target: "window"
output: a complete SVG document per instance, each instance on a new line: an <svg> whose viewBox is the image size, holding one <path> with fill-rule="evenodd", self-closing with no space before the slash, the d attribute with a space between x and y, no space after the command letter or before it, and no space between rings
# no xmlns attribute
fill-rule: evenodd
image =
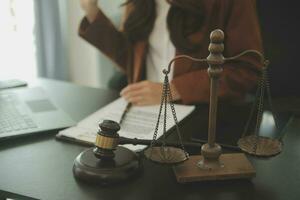
<svg viewBox="0 0 300 200"><path fill-rule="evenodd" d="M17 78L25 80L30 80L36 77L37 73L36 66L37 68L36 50L34 28L35 21L34 8L34 0L1 0L0 3L0 79Z"/></svg>

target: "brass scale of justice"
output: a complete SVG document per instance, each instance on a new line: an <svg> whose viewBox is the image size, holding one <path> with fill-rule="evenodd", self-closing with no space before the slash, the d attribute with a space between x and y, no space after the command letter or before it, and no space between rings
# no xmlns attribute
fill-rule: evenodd
<svg viewBox="0 0 300 200"><path fill-rule="evenodd" d="M78 155L74 162L73 173L77 179L92 183L109 184L121 182L137 175L141 170L141 158L134 152L124 147L117 145L122 144L139 144L150 145L143 153L145 157L156 163L169 164L174 165L173 168L178 182L183 183L197 181L248 178L254 177L256 173L254 168L246 157L244 153L240 153L222 154L221 146L215 142L216 134L216 119L218 96L217 97L219 79L222 72L222 64L228 61L233 61L246 54L254 54L259 57L260 61L263 66L255 100L244 132L238 142L238 145L242 151L255 156L274 156L281 152L283 145L281 138L272 138L259 136L258 132L262 120L265 92L266 91L269 105L274 116L275 125L278 129L276 116L272 107L270 88L267 73L267 67L269 63L260 52L253 50L247 50L233 57L224 58L222 53L224 50L224 34L222 30L218 29L211 32L209 49L210 55L205 59L198 59L183 55L178 56L171 60L167 69L162 70L165 76L160 107L157 121L153 137L153 140L148 140L132 139L121 137L117 133L120 129L119 124L113 121L105 120L99 125L99 129L94 147L87 150ZM205 62L209 64L208 73L210 80L210 96L209 113L208 136L208 142L203 145L196 143L183 142L181 137L169 83L168 76L172 64L175 60L184 58L197 62ZM179 141L171 143L166 141L166 118L168 104L170 106L174 120ZM189 156L184 147L186 146L201 146L201 155L197 155ZM253 134L246 135L247 129L256 109L257 109L256 124ZM163 117L163 134L161 140L157 140L157 134L159 127L161 117ZM163 110L165 113L161 116Z"/></svg>

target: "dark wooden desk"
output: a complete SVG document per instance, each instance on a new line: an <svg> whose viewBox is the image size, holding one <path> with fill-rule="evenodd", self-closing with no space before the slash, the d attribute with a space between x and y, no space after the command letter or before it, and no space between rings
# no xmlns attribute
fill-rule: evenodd
<svg viewBox="0 0 300 200"><path fill-rule="evenodd" d="M284 139L284 151L276 157L268 159L250 158L257 171L257 177L251 181L243 180L197 183L182 185L177 183L171 167L156 165L148 161L143 160L144 168L143 173L137 178L128 182L110 187L94 186L75 181L72 172L73 159L86 148L73 144L59 142L54 139L55 132L42 134L8 141L0 142L0 192L0 197L5 194L14 193L39 199L57 200L62 199L82 200L93 199L126 200L141 199L145 200L160 199L180 200L207 199L228 199L232 200L239 199L269 199L275 200L280 199L295 200L300 198L300 133L300 119L296 118L289 126L287 130L288 133ZM40 80L33 84L43 87L52 99L76 120L78 121L106 104L119 95L115 92L78 86L67 83L48 80ZM184 123L189 124L189 119Z"/></svg>

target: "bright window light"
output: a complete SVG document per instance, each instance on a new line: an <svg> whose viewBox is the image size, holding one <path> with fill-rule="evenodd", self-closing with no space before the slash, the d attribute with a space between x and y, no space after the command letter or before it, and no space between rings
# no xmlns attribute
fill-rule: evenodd
<svg viewBox="0 0 300 200"><path fill-rule="evenodd" d="M34 0L0 0L0 79L4 79L17 78L29 81L33 79L37 76L37 67L36 50L34 28L35 21L34 8Z"/></svg>

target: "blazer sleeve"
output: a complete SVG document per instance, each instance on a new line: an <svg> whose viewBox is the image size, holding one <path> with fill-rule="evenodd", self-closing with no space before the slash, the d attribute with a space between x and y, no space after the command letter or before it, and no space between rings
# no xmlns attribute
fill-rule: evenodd
<svg viewBox="0 0 300 200"><path fill-rule="evenodd" d="M225 44L224 57L230 57L238 54L245 50L252 49L262 52L262 43L259 24L256 13L256 6L254 0L231 0L221 2L228 5L223 5L226 9L228 13L228 18L224 29L225 37L224 46ZM259 61L259 58L253 55L247 55L236 61L224 64L223 67L224 69L221 76L219 84L219 91L218 96L223 100L237 101L242 100L249 91L253 90L257 83L260 73L259 73L262 66ZM208 76L207 71L202 69L186 73L174 78L172 81L181 97L182 103L187 104L209 102L210 88L210 80Z"/></svg>
<svg viewBox="0 0 300 200"><path fill-rule="evenodd" d="M97 48L103 53L107 56L119 66L122 70L126 72L126 66L129 58L129 54L132 48L129 42L121 31L117 30L115 26L111 22L104 14L100 9L94 22L90 23L85 16L80 23L79 30L79 35L88 42Z"/></svg>

